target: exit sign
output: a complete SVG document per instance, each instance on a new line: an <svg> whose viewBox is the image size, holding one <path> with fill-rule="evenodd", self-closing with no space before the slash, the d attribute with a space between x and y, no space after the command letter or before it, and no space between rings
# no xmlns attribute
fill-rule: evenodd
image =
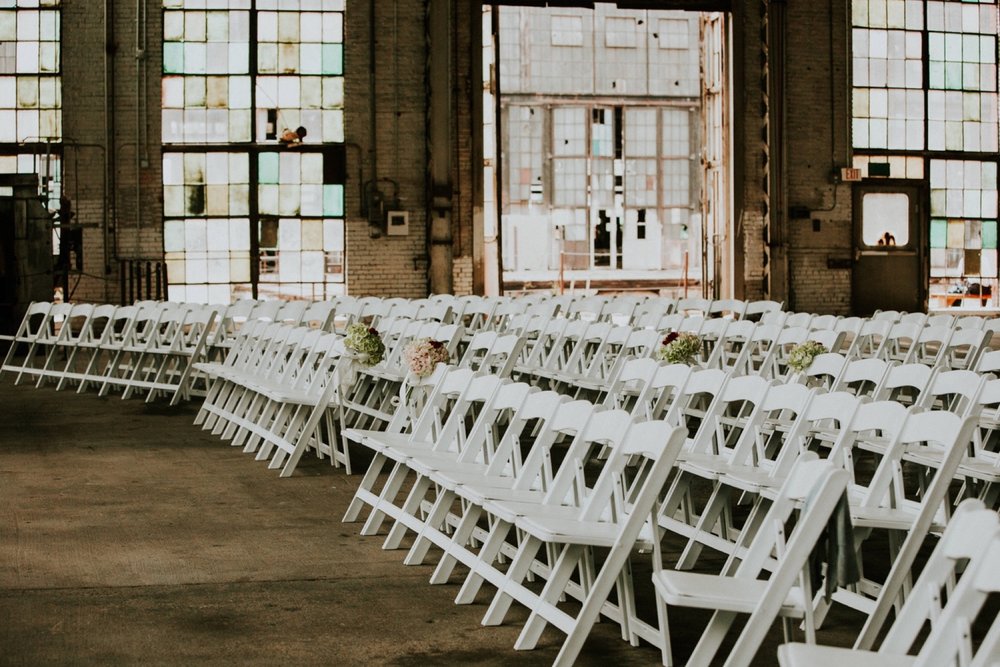
<svg viewBox="0 0 1000 667"><path fill-rule="evenodd" d="M863 180L860 168L845 167L841 169L841 179L845 182L854 182Z"/></svg>

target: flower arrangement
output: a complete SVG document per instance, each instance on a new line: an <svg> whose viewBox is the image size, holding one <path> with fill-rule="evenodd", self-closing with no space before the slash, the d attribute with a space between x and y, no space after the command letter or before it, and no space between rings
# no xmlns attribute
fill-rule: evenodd
<svg viewBox="0 0 1000 667"><path fill-rule="evenodd" d="M796 346L790 351L787 364L789 368L797 372L803 372L811 365L815 357L830 351L823 345L814 341L807 341Z"/></svg>
<svg viewBox="0 0 1000 667"><path fill-rule="evenodd" d="M662 346L658 352L658 359L671 363L692 364L701 351L702 345L700 338L696 335L688 332L669 332L662 341Z"/></svg>
<svg viewBox="0 0 1000 667"><path fill-rule="evenodd" d="M348 349L358 354L358 360L366 366L372 366L382 361L384 357L385 347L377 330L360 323L354 323L347 328L344 344Z"/></svg>
<svg viewBox="0 0 1000 667"><path fill-rule="evenodd" d="M449 359L449 353L443 342L426 338L421 338L410 343L404 348L403 355L411 371L418 377L426 377L432 373L437 363L447 363Z"/></svg>

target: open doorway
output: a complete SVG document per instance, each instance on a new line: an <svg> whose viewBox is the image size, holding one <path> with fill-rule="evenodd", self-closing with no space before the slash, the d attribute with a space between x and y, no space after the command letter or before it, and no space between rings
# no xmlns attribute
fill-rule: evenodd
<svg viewBox="0 0 1000 667"><path fill-rule="evenodd" d="M718 296L731 291L731 197L727 46L729 41L727 14L650 10L621 10L611 4L596 3L593 8L484 6L484 173L486 184L486 263L497 262L496 288L510 293L525 290L633 289L669 294Z"/></svg>

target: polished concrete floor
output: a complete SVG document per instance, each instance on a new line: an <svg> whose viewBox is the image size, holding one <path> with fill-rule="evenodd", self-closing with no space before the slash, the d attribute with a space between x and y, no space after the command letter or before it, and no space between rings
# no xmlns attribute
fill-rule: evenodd
<svg viewBox="0 0 1000 667"><path fill-rule="evenodd" d="M536 651L518 652L512 648L526 613L517 607L506 625L487 628L479 624L492 592L485 587L475 605L453 605L460 578L442 587L427 584L433 565L403 566L403 551L382 551L380 538L358 536L359 525L339 521L359 479L307 456L293 477L285 479L193 425L196 405L175 407L14 384L10 373L0 375L0 665L464 665L551 664L564 636L548 629ZM617 626L605 622L595 627L578 664L658 664L660 652L648 646L633 648L620 640ZM672 627L676 653L681 660L690 651L708 617L703 612L674 613ZM833 613L820 634L823 643L850 645L862 621L852 611ZM773 665L782 630L777 625L757 656L756 665ZM639 563L636 578L648 581L648 567Z"/></svg>

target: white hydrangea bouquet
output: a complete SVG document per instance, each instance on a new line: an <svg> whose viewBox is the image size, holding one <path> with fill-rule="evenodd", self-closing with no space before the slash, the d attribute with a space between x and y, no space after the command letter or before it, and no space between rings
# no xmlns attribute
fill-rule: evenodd
<svg viewBox="0 0 1000 667"><path fill-rule="evenodd" d="M357 355L357 361L366 366L374 366L383 360L385 352L385 346L377 330L362 323L354 323L347 328L344 343L345 347Z"/></svg>
<svg viewBox="0 0 1000 667"><path fill-rule="evenodd" d="M433 372L437 363L449 363L450 356L447 348L443 342L427 338L422 338L413 341L404 348L403 356L411 372L418 377L427 377Z"/></svg>
<svg viewBox="0 0 1000 667"><path fill-rule="evenodd" d="M700 338L696 335L688 332L669 332L662 341L662 346L658 352L658 359L674 364L693 364L703 348Z"/></svg>
<svg viewBox="0 0 1000 667"><path fill-rule="evenodd" d="M814 341L807 341L792 348L789 354L787 364L790 369L797 372L802 372L809 368L813 361L818 355L827 353L829 350L823 345Z"/></svg>

